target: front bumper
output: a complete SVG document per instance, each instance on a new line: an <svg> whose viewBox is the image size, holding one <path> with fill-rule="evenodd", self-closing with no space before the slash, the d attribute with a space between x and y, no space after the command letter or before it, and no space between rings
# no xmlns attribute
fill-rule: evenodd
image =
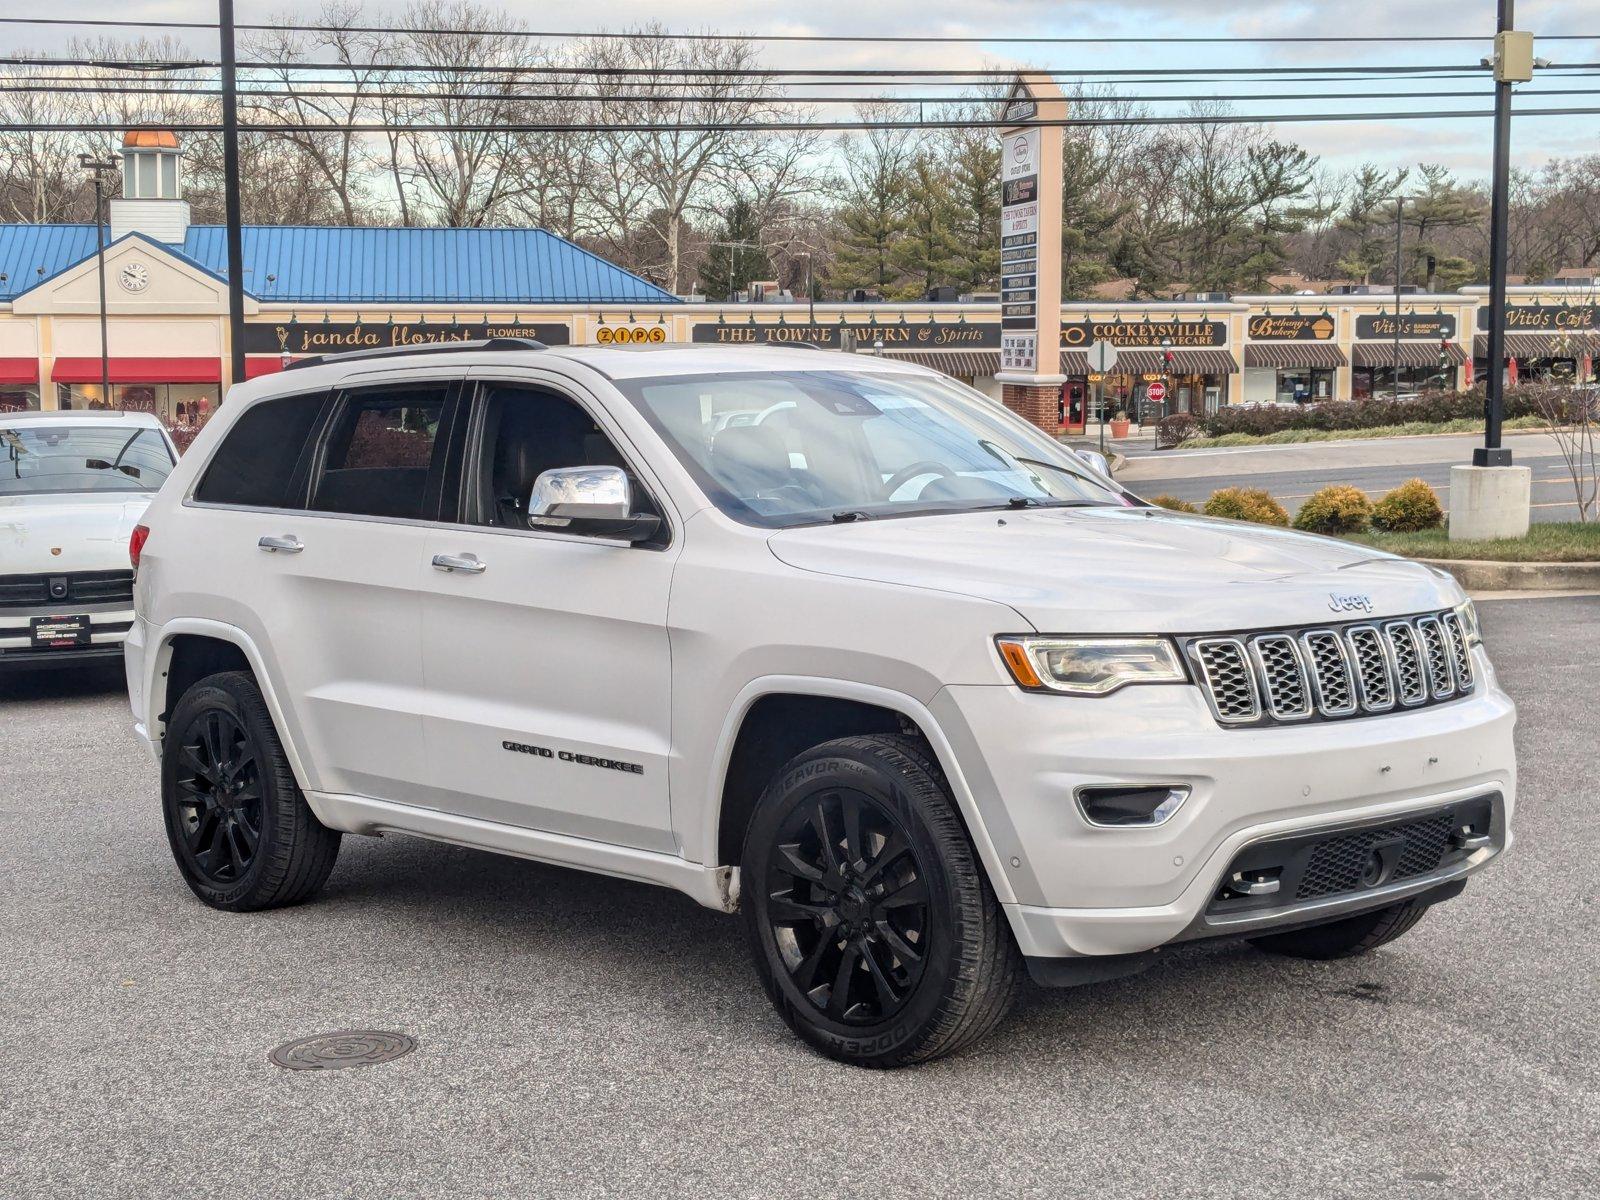
<svg viewBox="0 0 1600 1200"><path fill-rule="evenodd" d="M0 609L0 668L80 665L93 660L110 661L120 657L123 645L134 618L134 610L125 604L68 603L43 607L9 608ZM90 619L90 642L82 646L34 647L30 631L34 617L55 617L85 615Z"/></svg>
<svg viewBox="0 0 1600 1200"><path fill-rule="evenodd" d="M1509 846L1516 780L1512 733L1516 712L1479 652L1477 690L1467 698L1419 711L1282 728L1239 730L1218 727L1196 687L1133 687L1094 701L1028 694L1006 686L947 687L933 702L1006 878L1007 912L1023 954L1034 957L1134 954L1186 938L1234 935L1323 919L1420 894L1476 871ZM1499 797L1493 834L1487 843L1443 869L1304 912L1292 905L1224 922L1206 914L1228 868L1247 845L1314 831L1379 823L1491 794ZM1157 827L1102 828L1088 824L1072 800L1074 789L1085 784L1165 784L1189 786L1190 797L1170 820Z"/></svg>

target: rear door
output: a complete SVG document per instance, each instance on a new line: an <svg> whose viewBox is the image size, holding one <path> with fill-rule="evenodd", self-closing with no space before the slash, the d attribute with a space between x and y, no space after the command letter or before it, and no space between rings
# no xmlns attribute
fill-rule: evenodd
<svg viewBox="0 0 1600 1200"><path fill-rule="evenodd" d="M247 426L268 401L243 416L197 488L196 501L223 501L211 519L220 527L202 535L217 576L216 591L234 600L225 618L252 625L277 686L317 790L375 797L406 803L426 803L422 742L419 586L430 523L438 514L446 450L457 411L458 378L438 373L355 379L321 401L318 418L278 503L259 507L226 505L228 498L250 500L248 480L228 482L242 464L227 461L235 439L253 434ZM254 436L271 436L264 420Z"/></svg>
<svg viewBox="0 0 1600 1200"><path fill-rule="evenodd" d="M554 376L475 374L456 525L429 533L422 591L423 676L428 695L424 725L431 783L451 809L483 819L650 850L673 852L667 786L670 733L670 657L666 625L668 593L679 545L669 515L660 508L661 491L593 396ZM536 476L548 468L587 465L623 465L634 483L635 509L664 516L663 533L650 546L527 527L525 500ZM470 570L433 565L449 561L472 563Z"/></svg>

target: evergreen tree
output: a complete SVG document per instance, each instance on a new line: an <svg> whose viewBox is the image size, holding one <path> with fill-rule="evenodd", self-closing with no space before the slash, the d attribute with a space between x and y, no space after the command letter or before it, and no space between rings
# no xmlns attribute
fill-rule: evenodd
<svg viewBox="0 0 1600 1200"><path fill-rule="evenodd" d="M1408 200L1404 207L1403 224L1416 232L1416 241L1406 258L1408 282L1423 283L1425 279L1425 261L1431 255L1438 259L1442 273L1458 278L1463 272L1474 274L1475 269L1458 257L1448 255L1436 239L1445 231L1477 224L1484 214L1483 198L1475 191L1459 183L1443 165L1423 163L1417 168L1421 179L1419 193Z"/></svg>
<svg viewBox="0 0 1600 1200"><path fill-rule="evenodd" d="M950 282L960 268L959 244L950 227L954 208L950 175L946 167L930 153L918 155L909 172L906 194L906 214L902 234L893 247L891 259L900 276L892 292L897 299L917 299L930 289ZM998 215L990 241L998 242Z"/></svg>
<svg viewBox="0 0 1600 1200"><path fill-rule="evenodd" d="M949 180L946 197L946 231L950 247L949 283L967 292L996 290L999 282L1000 167L1001 145L993 130L987 127L962 127L946 131L939 147L948 165Z"/></svg>
<svg viewBox="0 0 1600 1200"><path fill-rule="evenodd" d="M1363 164L1351 180L1350 193L1335 228L1348 240L1348 247L1336 265L1341 272L1364 283L1371 283L1373 274L1392 258L1393 200L1409 173L1402 169L1390 174L1370 164Z"/></svg>
<svg viewBox="0 0 1600 1200"><path fill-rule="evenodd" d="M860 287L881 290L890 288L900 276L892 253L907 224L910 175L916 150L911 136L907 130L874 129L844 144L845 174L837 217L839 231L829 276L830 285L840 289ZM892 119L898 110L883 112L871 109L867 115Z"/></svg>

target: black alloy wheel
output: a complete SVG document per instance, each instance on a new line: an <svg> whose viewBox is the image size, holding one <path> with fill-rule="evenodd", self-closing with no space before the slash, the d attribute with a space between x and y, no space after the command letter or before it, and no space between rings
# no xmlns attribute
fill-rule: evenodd
<svg viewBox="0 0 1600 1200"><path fill-rule="evenodd" d="M340 845L340 834L317 821L299 788L269 710L252 674L231 670L206 677L190 687L174 705L162 741L161 775L164 821L175 863L188 886L204 903L230 912L250 911L297 903L317 892L330 874Z"/></svg>
<svg viewBox="0 0 1600 1200"><path fill-rule="evenodd" d="M924 868L903 825L893 812L862 791L838 787L811 795L785 818L767 873L766 917L791 982L812 1006L846 1025L871 1025L898 1013L922 976L930 928L929 897Z"/></svg>
<svg viewBox="0 0 1600 1200"><path fill-rule="evenodd" d="M814 1049L840 1061L871 1068L900 1067L957 1051L983 1037L1004 1017L1020 980L1022 959L940 768L924 741L903 735L873 734L837 738L799 754L777 772L754 807L741 858L741 908L754 961L768 997L791 1030Z"/></svg>
<svg viewBox="0 0 1600 1200"><path fill-rule="evenodd" d="M249 869L259 848L263 824L263 801L258 749L250 733L231 713L216 707L196 713L186 729L175 732L179 759L176 804L183 845L197 873L213 885L224 886L237 883Z"/></svg>

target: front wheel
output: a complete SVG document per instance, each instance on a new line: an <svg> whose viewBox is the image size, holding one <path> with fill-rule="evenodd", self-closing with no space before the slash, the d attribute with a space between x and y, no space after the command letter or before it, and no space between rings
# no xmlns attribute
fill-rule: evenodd
<svg viewBox="0 0 1600 1200"><path fill-rule="evenodd" d="M174 859L187 885L208 905L230 911L250 911L298 903L318 891L331 872L340 845L340 834L323 826L312 813L298 787L260 689L249 673L233 671L211 675L192 686L175 705L164 736L161 770L165 824Z"/></svg>
<svg viewBox="0 0 1600 1200"><path fill-rule="evenodd" d="M768 996L792 1032L829 1057L866 1067L894 1067L927 1060L962 1049L988 1033L1006 1013L1020 983L1020 955L936 764L915 740L893 736L855 736L824 743L792 759L766 789L750 822L741 863L742 905L752 952Z"/></svg>

